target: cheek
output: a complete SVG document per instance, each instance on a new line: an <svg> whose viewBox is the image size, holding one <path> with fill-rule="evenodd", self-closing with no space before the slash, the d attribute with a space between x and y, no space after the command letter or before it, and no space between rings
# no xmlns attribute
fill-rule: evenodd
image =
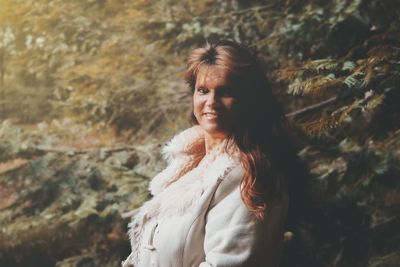
<svg viewBox="0 0 400 267"><path fill-rule="evenodd" d="M222 102L223 105L226 110L232 112L234 111L237 105L237 104L234 98L226 98L228 99L224 99Z"/></svg>
<svg viewBox="0 0 400 267"><path fill-rule="evenodd" d="M195 116L198 117L200 113L201 109L201 101L198 97L194 96L193 95L192 101L193 111Z"/></svg>
<svg viewBox="0 0 400 267"><path fill-rule="evenodd" d="M232 123L238 119L239 109L240 111L239 104L236 100L230 100L232 101L227 101L225 104L227 116L227 119L230 121L227 123Z"/></svg>

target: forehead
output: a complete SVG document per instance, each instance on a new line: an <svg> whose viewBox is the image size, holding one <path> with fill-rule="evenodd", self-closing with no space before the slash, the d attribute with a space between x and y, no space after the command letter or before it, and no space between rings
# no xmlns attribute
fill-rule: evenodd
<svg viewBox="0 0 400 267"><path fill-rule="evenodd" d="M218 86L227 85L229 82L228 78L228 74L229 74L227 69L219 66L200 66L197 73L196 80L196 87L203 86Z"/></svg>

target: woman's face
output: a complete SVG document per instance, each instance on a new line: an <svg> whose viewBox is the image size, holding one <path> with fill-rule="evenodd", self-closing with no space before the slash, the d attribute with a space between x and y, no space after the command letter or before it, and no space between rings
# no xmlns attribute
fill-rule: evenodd
<svg viewBox="0 0 400 267"><path fill-rule="evenodd" d="M235 97L234 87L229 83L227 70L221 67L215 66L201 66L197 74L195 89L193 95L193 108L194 114L199 124L208 135L217 138L225 138L232 130L235 115L235 109L237 100Z"/></svg>

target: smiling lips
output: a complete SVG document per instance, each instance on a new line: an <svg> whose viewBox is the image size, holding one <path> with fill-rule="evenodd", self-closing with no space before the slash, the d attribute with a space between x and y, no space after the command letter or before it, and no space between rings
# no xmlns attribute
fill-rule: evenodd
<svg viewBox="0 0 400 267"><path fill-rule="evenodd" d="M217 119L220 115L220 113L214 112L204 112L203 115L209 120L213 120Z"/></svg>

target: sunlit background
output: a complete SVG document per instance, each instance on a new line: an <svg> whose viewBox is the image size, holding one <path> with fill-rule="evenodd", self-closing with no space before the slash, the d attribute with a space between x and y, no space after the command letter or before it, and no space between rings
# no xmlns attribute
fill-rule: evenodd
<svg viewBox="0 0 400 267"><path fill-rule="evenodd" d="M129 253L129 242L126 233L129 218L123 218L122 214L139 206L150 196L147 190L148 181L165 166L159 150L174 134L189 126L190 92L183 80L186 59L190 51L208 41L230 39L247 45L263 59L273 90L283 105L288 118L293 123L292 136L301 158L311 169L310 188L315 206L301 223L287 226L282 267L366 267L395 267L400 263L400 130L400 37L400 2L396 0L334 0L330 1L312 0L248 0L181 0L85 0L0 0L0 267L63 267L118 266Z"/></svg>

